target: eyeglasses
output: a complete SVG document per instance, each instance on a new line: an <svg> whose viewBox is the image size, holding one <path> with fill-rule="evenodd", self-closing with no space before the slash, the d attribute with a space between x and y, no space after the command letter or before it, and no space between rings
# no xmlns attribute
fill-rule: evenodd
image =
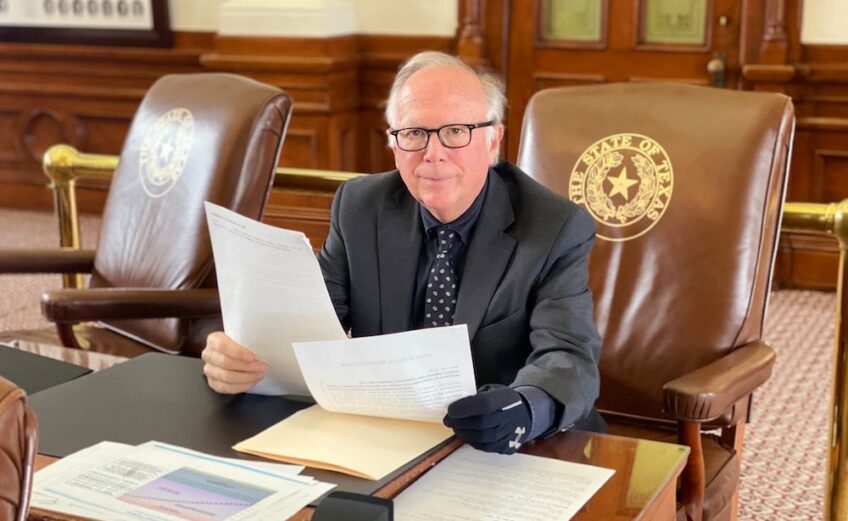
<svg viewBox="0 0 848 521"><path fill-rule="evenodd" d="M395 137L398 147L402 150L410 152L424 150L428 145L431 133L436 133L441 144L447 148L460 148L470 145L473 129L492 126L495 121L488 121L483 123L469 124L450 124L431 129L426 128L412 127L388 131L389 134Z"/></svg>

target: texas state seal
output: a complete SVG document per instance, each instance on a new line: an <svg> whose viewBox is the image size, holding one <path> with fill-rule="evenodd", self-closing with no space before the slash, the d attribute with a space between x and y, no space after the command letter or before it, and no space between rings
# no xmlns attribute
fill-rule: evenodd
<svg viewBox="0 0 848 521"><path fill-rule="evenodd" d="M175 108L167 112L158 118L146 136L141 146L139 161L139 174L142 186L146 193L152 197L161 197L168 193L176 184L184 169L192 144L194 124L192 113L188 109L182 108Z"/></svg>
<svg viewBox="0 0 848 521"><path fill-rule="evenodd" d="M585 207L597 222L597 237L609 241L624 241L638 238L652 228L662 217L671 199L673 183L673 171L672 164L665 150L654 140L644 135L625 133L608 136L594 143L582 153L572 171L569 181L569 196L572 201Z"/></svg>

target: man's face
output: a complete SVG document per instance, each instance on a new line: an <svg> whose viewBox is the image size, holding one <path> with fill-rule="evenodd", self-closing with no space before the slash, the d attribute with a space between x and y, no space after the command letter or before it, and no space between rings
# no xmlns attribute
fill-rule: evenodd
<svg viewBox="0 0 848 521"><path fill-rule="evenodd" d="M392 147L396 165L407 188L414 198L443 223L452 222L468 209L484 185L490 163L503 135L503 126L499 124L494 127L496 137L487 143L486 128L474 129L468 147L450 149L441 144L435 132L431 134L426 149L414 152L402 151L392 137ZM475 75L458 67L448 66L431 66L418 71L409 78L397 97L395 129L414 127L433 129L448 124L473 124L487 121L487 105L482 85Z"/></svg>

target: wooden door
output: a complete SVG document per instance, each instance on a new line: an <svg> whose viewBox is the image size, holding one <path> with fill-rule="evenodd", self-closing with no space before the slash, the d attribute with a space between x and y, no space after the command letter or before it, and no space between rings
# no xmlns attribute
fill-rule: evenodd
<svg viewBox="0 0 848 521"><path fill-rule="evenodd" d="M630 81L671 81L736 88L739 78L740 32L743 0L513 0L509 5L509 56L507 69L509 110L506 157L515 160L524 108L534 92L548 87Z"/></svg>

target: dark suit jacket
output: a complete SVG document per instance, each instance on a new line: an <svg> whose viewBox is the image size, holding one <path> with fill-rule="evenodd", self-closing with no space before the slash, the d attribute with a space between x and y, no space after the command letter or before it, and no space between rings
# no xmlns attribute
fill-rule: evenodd
<svg viewBox="0 0 848 521"><path fill-rule="evenodd" d="M467 323L477 384L531 385L541 388L566 408L557 426L564 429L590 413L599 390L599 361L601 342L594 323L592 301L588 286L587 260L594 241L594 221L586 211L541 186L510 163L502 162L490 169L488 193L465 257L454 323ZM330 232L318 259L341 322L355 337L400 332L410 329L417 266L424 233L418 205L404 185L398 171L355 178L340 187L334 199Z"/></svg>

